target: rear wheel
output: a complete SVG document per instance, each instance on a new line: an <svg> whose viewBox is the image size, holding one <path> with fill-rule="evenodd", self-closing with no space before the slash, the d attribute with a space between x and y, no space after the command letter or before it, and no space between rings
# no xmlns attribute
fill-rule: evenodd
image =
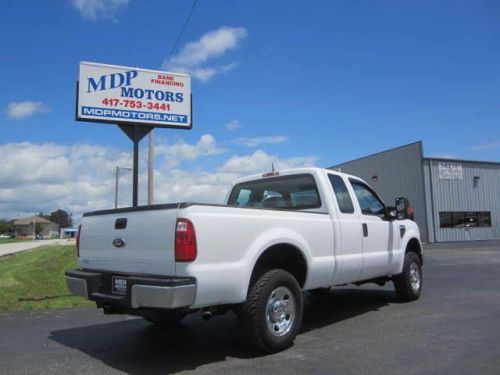
<svg viewBox="0 0 500 375"><path fill-rule="evenodd" d="M239 313L239 320L246 339L250 345L262 352L269 353L276 352L284 349L292 344L301 326L303 311L303 301L302 292L297 281L290 273L280 269L276 269L264 273L251 288L246 301Z"/></svg>
<svg viewBox="0 0 500 375"><path fill-rule="evenodd" d="M168 327L169 326L175 326L187 315L187 311L184 309L175 309L177 310L157 311L152 311L147 313L143 315L143 318L149 322L155 325Z"/></svg>
<svg viewBox="0 0 500 375"><path fill-rule="evenodd" d="M412 301L418 299L420 296L422 288L422 268L419 256L414 252L407 252L404 261L403 270L401 274L394 276L393 281L398 298L404 301Z"/></svg>

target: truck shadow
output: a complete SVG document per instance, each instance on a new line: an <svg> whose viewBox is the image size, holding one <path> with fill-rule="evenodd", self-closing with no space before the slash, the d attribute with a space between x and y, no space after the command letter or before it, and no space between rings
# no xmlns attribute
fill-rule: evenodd
<svg viewBox="0 0 500 375"><path fill-rule="evenodd" d="M308 295L305 301L303 323L301 333L308 332L317 329L373 311L377 311L378 309L391 303L398 303L395 293L391 290L371 289L361 289L344 288L332 290L330 293L319 295Z"/></svg>
<svg viewBox="0 0 500 375"><path fill-rule="evenodd" d="M163 374L195 369L204 365L224 361L229 357L243 359L254 358L259 355L247 348L239 334L237 320L234 314L230 313L223 316L215 316L208 322L202 321L198 313L190 315L177 328L159 329L140 319L128 319L116 322L51 331L49 339L68 347L78 350L117 370L132 374ZM299 335L305 333L376 310L395 301L394 292L383 290L344 289L320 296L307 295L305 308L303 329Z"/></svg>

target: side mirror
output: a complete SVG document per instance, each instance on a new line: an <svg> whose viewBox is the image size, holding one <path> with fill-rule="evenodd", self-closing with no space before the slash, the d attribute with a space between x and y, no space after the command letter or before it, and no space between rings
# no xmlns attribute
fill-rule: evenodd
<svg viewBox="0 0 500 375"><path fill-rule="evenodd" d="M397 218L397 216L396 207L385 207L385 216L386 220L391 221L396 220Z"/></svg>
<svg viewBox="0 0 500 375"><path fill-rule="evenodd" d="M400 198L396 198L396 211L397 219L400 220L408 219L410 220L414 220L414 215L413 210L410 204L408 199L404 197L398 197Z"/></svg>

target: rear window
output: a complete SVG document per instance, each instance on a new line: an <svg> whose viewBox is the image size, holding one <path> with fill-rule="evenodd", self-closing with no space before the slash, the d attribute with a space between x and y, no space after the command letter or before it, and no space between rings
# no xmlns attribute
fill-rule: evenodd
<svg viewBox="0 0 500 375"><path fill-rule="evenodd" d="M272 208L297 210L321 207L321 202L315 181L312 175L308 174L295 175L267 178L241 183L235 186L232 191L228 201L228 205L241 207L262 208Z"/></svg>

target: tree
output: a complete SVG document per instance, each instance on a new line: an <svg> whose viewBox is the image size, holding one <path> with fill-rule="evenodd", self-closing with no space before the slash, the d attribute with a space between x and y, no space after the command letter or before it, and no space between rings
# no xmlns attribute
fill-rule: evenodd
<svg viewBox="0 0 500 375"><path fill-rule="evenodd" d="M0 234L11 234L14 230L13 222L11 221L4 220L0 219Z"/></svg>
<svg viewBox="0 0 500 375"><path fill-rule="evenodd" d="M43 227L40 223L36 222L35 225L35 234L37 235L42 233L43 231Z"/></svg>
<svg viewBox="0 0 500 375"><path fill-rule="evenodd" d="M44 212L39 212L37 216L45 219L50 220L50 215L46 214L42 213Z"/></svg>
<svg viewBox="0 0 500 375"><path fill-rule="evenodd" d="M72 218L71 214L69 214L64 210L60 209L56 209L58 210L54 211L50 214L50 218L49 220L60 225L62 227L70 227L73 225Z"/></svg>

